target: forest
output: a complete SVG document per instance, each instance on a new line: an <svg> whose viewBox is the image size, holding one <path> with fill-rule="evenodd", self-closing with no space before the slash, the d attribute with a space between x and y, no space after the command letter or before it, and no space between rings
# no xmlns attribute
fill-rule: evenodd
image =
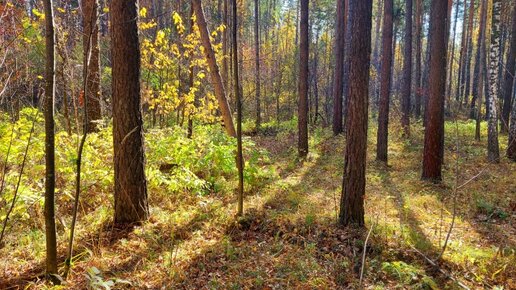
<svg viewBox="0 0 516 290"><path fill-rule="evenodd" d="M497 289L516 289L516 0L0 0L0 289Z"/></svg>

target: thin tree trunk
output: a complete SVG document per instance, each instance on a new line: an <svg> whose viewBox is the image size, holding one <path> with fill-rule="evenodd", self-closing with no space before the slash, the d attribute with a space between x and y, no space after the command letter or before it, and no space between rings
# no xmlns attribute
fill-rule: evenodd
<svg viewBox="0 0 516 290"><path fill-rule="evenodd" d="M236 157L238 173L238 200L237 215L241 216L243 213L243 206L244 184L244 174L243 176L244 165L242 149L242 105L240 84L239 75L238 45L237 6L236 0L232 1L233 18L232 29L233 37L232 47L233 49L233 61L234 71L233 69L234 77L234 93L236 98L237 104L237 155Z"/></svg>
<svg viewBox="0 0 516 290"><path fill-rule="evenodd" d="M448 77L446 94L447 98L447 102L446 107L448 111L451 109L451 94L452 90L453 74L453 68L455 61L455 42L456 38L457 22L459 13L459 1L457 0L456 4L454 21L453 28L453 33L451 41L451 50L449 58L448 71Z"/></svg>
<svg viewBox="0 0 516 290"><path fill-rule="evenodd" d="M82 2L84 31L83 32L83 47L85 48L83 54L83 63L89 67L83 67L83 78L85 81L87 86L84 98L87 99L88 104L87 109L88 110L87 115L88 120L84 120L85 122L89 122L88 131L93 132L97 130L97 126L95 121L101 119L100 92L100 58L99 41L98 8L99 10L98 0L83 0ZM91 53L87 51L86 47L91 47Z"/></svg>
<svg viewBox="0 0 516 290"><path fill-rule="evenodd" d="M55 73L56 61L55 54L56 36L54 32L54 18L52 4L51 0L43 0L45 19L45 51L46 55L45 78L45 113L45 162L46 166L45 179L45 197L44 201L45 217L46 241L46 276L55 283L59 285L59 279L54 275L57 275L57 245L55 215L55 128L54 111L55 89Z"/></svg>
<svg viewBox="0 0 516 290"><path fill-rule="evenodd" d="M260 92L260 80L261 82L260 73L260 40L259 17L260 19L259 10L259 1L255 0L254 4L255 6L255 23L254 27L255 45L255 83L256 105L256 119L255 121L256 129L259 130L261 125L261 110L260 97L261 99Z"/></svg>
<svg viewBox="0 0 516 290"><path fill-rule="evenodd" d="M336 32L335 43L335 66L333 96L334 101L333 110L333 132L335 136L343 132L343 75L344 67L345 45L346 23L346 0L337 0Z"/></svg>
<svg viewBox="0 0 516 290"><path fill-rule="evenodd" d="M415 56L416 60L414 76L415 82L415 104L414 113L416 118L419 119L421 115L421 108L422 82L421 78L422 72L422 68L421 64L422 56L422 11L423 7L422 0L416 0L415 16L416 22L416 32L415 30L416 47Z"/></svg>
<svg viewBox="0 0 516 290"><path fill-rule="evenodd" d="M364 205L367 141L368 119L368 91L371 45L372 11L372 0L350 0L351 22L351 43L349 53L350 58L349 107L347 114L346 141L343 187L340 203L339 224L344 225L355 224L359 226L364 226Z"/></svg>
<svg viewBox="0 0 516 290"><path fill-rule="evenodd" d="M300 40L299 73L299 83L298 92L299 96L298 111L298 153L300 157L305 157L308 153L308 80L309 70L308 66L309 54L309 33L308 29L309 13L309 0L300 0L300 11L301 15L300 20Z"/></svg>
<svg viewBox="0 0 516 290"><path fill-rule="evenodd" d="M471 62L473 51L472 47L473 45L472 39L473 31L473 22L475 6L475 0L471 0L469 12L468 22L467 43L467 47L466 64L464 72L465 74L463 78L464 82L464 93L460 104L458 105L461 109L463 104L467 104L469 100L471 83Z"/></svg>
<svg viewBox="0 0 516 290"><path fill-rule="evenodd" d="M401 124L403 128L403 134L407 139L410 135L410 100L412 84L412 24L413 4L413 0L406 0L405 23L405 35L404 52L403 75L402 102L402 113Z"/></svg>
<svg viewBox="0 0 516 290"><path fill-rule="evenodd" d="M384 16L382 34L382 53L380 89L379 113L378 120L377 145L376 159L387 163L388 157L388 134L389 112L392 63L392 53L393 31L393 0L384 0Z"/></svg>
<svg viewBox="0 0 516 290"><path fill-rule="evenodd" d="M481 112L481 103L476 100L482 97L483 90L484 70L483 64L484 66L485 50L485 35L487 15L487 5L486 0L482 0L482 7L480 13L480 24L478 37L477 42L477 53L475 62L474 73L473 88L472 99L470 107L470 119L477 119ZM477 109L474 107L478 104L476 103L480 104ZM478 140L481 139L479 135Z"/></svg>
<svg viewBox="0 0 516 290"><path fill-rule="evenodd" d="M204 48L205 54L212 80L214 89L225 126L226 131L230 136L235 137L236 133L229 104L227 100L225 90L216 60L214 51L210 41L210 35L204 15L203 8L200 0L193 0L192 2L200 32L202 44Z"/></svg>

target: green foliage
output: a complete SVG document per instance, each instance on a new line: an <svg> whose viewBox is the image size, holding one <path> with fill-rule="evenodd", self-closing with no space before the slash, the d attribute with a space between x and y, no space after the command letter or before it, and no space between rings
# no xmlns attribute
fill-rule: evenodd
<svg viewBox="0 0 516 290"><path fill-rule="evenodd" d="M391 277L396 279L404 285L410 285L410 289L439 289L435 281L424 273L424 271L420 269L406 263L402 261L395 261L393 262L386 262L382 263L382 269L385 273Z"/></svg>
<svg viewBox="0 0 516 290"><path fill-rule="evenodd" d="M201 126L196 128L192 139L186 137L184 130L179 127L157 130L150 130L147 135L148 157L148 177L151 188L155 188L164 185L168 191L173 192L187 190L197 194L206 194L212 191L219 192L226 182L237 174L235 159L236 140L228 136L218 126ZM266 152L257 148L255 144L250 139L244 138L245 171L244 176L247 186L253 186L262 179L267 178L267 171L258 164L269 159ZM170 167L168 171L160 170L160 166Z"/></svg>

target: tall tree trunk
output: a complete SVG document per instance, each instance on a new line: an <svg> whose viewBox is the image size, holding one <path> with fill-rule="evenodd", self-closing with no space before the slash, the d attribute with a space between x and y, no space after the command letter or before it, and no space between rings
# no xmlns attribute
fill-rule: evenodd
<svg viewBox="0 0 516 290"><path fill-rule="evenodd" d="M45 162L46 166L45 181L45 197L44 201L45 217L46 241L46 274L55 284L60 282L56 279L57 271L57 249L55 215L55 131L54 110L55 88L55 73L56 61L55 54L56 36L54 32L54 18L52 4L51 0L44 0L45 26L45 51L46 55L45 76L45 113Z"/></svg>
<svg viewBox="0 0 516 290"><path fill-rule="evenodd" d="M97 128L95 121L101 119L101 111L100 100L101 96L100 89L100 61L99 38L98 11L99 9L98 0L82 0L83 18L83 22L84 28L83 33L83 46L84 50L83 55L83 62L85 65L83 68L83 78L86 82L85 100L87 101L87 117L89 119L84 121L89 123L87 127L89 132L94 132Z"/></svg>
<svg viewBox="0 0 516 290"><path fill-rule="evenodd" d="M134 223L144 220L148 217L147 184L145 174L145 165L143 123L141 108L140 83L140 54L137 23L138 17L137 0L111 0L111 34L112 52L113 136L114 146L115 198L115 210L114 221L118 224Z"/></svg>
<svg viewBox="0 0 516 290"><path fill-rule="evenodd" d="M462 108L462 104L467 104L469 100L471 83L471 62L473 51L473 44L472 40L473 32L473 22L475 6L475 0L471 0L469 11L468 23L467 40L467 53L465 61L465 67L463 80L464 82L464 92L460 105L459 103L459 108Z"/></svg>
<svg viewBox="0 0 516 290"><path fill-rule="evenodd" d="M259 130L261 125L261 110L260 97L261 99L260 92L260 39L259 18L260 18L259 11L259 1L255 0L254 5L255 3L255 23L254 27L255 45L255 83L256 105L256 119L255 121L256 129Z"/></svg>
<svg viewBox="0 0 516 290"><path fill-rule="evenodd" d="M489 72L490 84L490 93L488 97L489 108L488 115L488 161L492 163L498 163L500 158L499 152L498 129L498 116L497 109L498 111L497 103L499 83L499 65L498 65L500 58L500 29L501 7L501 0L493 0L492 25L490 52L490 67Z"/></svg>
<svg viewBox="0 0 516 290"><path fill-rule="evenodd" d="M516 101L513 101L510 122L509 135L508 142L507 155L509 159L515 162L516 162ZM516 79L515 82L516 84Z"/></svg>
<svg viewBox="0 0 516 290"><path fill-rule="evenodd" d="M467 42L468 44L467 35L467 12L466 14L467 8L467 1L469 0L464 0L463 11L462 29L461 46L459 61L459 64L457 85L455 95L455 99L458 104L461 97L463 86L463 81L464 73L465 65L464 67L467 50Z"/></svg>
<svg viewBox="0 0 516 290"><path fill-rule="evenodd" d="M343 132L343 75L344 67L345 45L346 23L346 0L337 0L336 32L335 43L335 65L333 97L334 101L333 110L333 132L335 136Z"/></svg>
<svg viewBox="0 0 516 290"><path fill-rule="evenodd" d="M412 77L412 24L413 4L413 0L406 0L405 23L405 37L404 52L403 75L402 102L402 113L401 124L403 128L403 134L406 138L410 136L410 110L411 106L410 104Z"/></svg>
<svg viewBox="0 0 516 290"><path fill-rule="evenodd" d="M375 68L376 73L371 81L372 87L371 85L370 92L373 98L372 103L373 110L378 110L379 94L379 86L380 72L381 68L379 52L381 39L380 34L380 29L382 25L382 19L383 15L382 10L383 4L383 0L379 0L377 4L376 21L374 38L373 59L373 64Z"/></svg>
<svg viewBox="0 0 516 290"><path fill-rule="evenodd" d="M446 91L447 101L446 106L447 110L451 110L451 96L453 77L453 68L455 61L455 53L456 41L455 43L456 37L457 23L459 15L459 2L458 0L456 1L455 14L453 28L453 33L451 41L451 51L449 57L448 72L447 87Z"/></svg>
<svg viewBox="0 0 516 290"><path fill-rule="evenodd" d="M210 41L210 34L208 30L201 2L201 0L194 0L192 1L201 37L201 41L204 48L205 54L212 80L214 89L225 126L226 131L230 136L235 137L236 133L229 104L227 100L224 85L220 75L218 66L216 62L215 53Z"/></svg>
<svg viewBox="0 0 516 290"><path fill-rule="evenodd" d="M446 67L447 63L446 59L447 51L447 34L446 30L448 21L447 16L447 0L431 0L430 30L430 52L429 93L427 123L425 132L424 145L423 162L422 179L435 182L439 182L443 179L441 174L443 158L442 154L444 134L444 105L446 82Z"/></svg>
<svg viewBox="0 0 516 290"><path fill-rule="evenodd" d="M367 141L368 119L368 91L371 45L372 11L372 0L350 0L351 22L351 42L349 54L350 58L349 101L349 109L347 113L346 141L343 187L340 203L339 224L344 225L354 224L364 226L364 206Z"/></svg>
<svg viewBox="0 0 516 290"><path fill-rule="evenodd" d="M480 13L480 21L479 32L477 40L477 52L475 62L474 73L473 86L472 99L470 107L470 119L476 119L480 113L481 106L476 108L477 103L481 105L481 102L477 102L477 98L481 98L483 85L484 75L484 67L483 69L485 54L485 35L487 16L487 5L486 0L482 0L482 7Z"/></svg>
<svg viewBox="0 0 516 290"><path fill-rule="evenodd" d="M233 53L233 64L234 68L233 72L234 84L234 93L236 98L237 104L237 155L236 157L238 173L238 201L237 214L241 216L243 213L243 205L244 183L244 165L242 149L242 106L239 70L238 49L238 34L237 5L236 0L233 0L232 3L233 19L232 23L233 31L232 29L233 37L232 47Z"/></svg>
<svg viewBox="0 0 516 290"><path fill-rule="evenodd" d="M298 153L300 157L305 157L308 153L308 78L309 70L308 66L309 58L309 33L308 29L309 13L309 0L300 0L300 11L301 15L300 20L300 45L299 68L299 84L298 92L299 96L298 111Z"/></svg>
<svg viewBox="0 0 516 290"><path fill-rule="evenodd" d="M501 117L502 120L501 125L501 130L504 134L508 132L509 124L509 117L513 99L513 88L516 72L516 11L516 6L515 4L512 19L512 29L511 42L508 54L508 56L505 68L505 74L503 86L503 107Z"/></svg>
<svg viewBox="0 0 516 290"><path fill-rule="evenodd" d="M416 0L415 16L416 22L415 37L416 41L415 62L416 60L414 76L415 82L415 106L414 111L415 117L419 119L421 115L421 108L422 82L421 78L422 72L421 60L422 60L422 14L423 7L422 0Z"/></svg>
<svg viewBox="0 0 516 290"><path fill-rule="evenodd" d="M390 92L391 82L392 60L393 23L393 0L384 0L384 16L382 34L382 56L381 69L379 113L378 121L377 146L376 159L387 163L388 157L388 132L389 114Z"/></svg>

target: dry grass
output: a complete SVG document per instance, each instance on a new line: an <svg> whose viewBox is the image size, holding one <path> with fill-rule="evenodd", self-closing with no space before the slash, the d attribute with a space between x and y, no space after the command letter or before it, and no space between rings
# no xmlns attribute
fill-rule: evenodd
<svg viewBox="0 0 516 290"><path fill-rule="evenodd" d="M341 188L344 141L343 137L333 137L326 131L316 130L312 136L310 156L302 162L295 159L295 135L283 132L278 136L253 136L256 143L270 152L270 177L249 190L245 203L246 216L234 219L235 201L232 194L201 196L188 195L171 197L151 193L151 218L142 225L126 231L115 230L109 223L111 212L108 202L82 212L75 253L79 255L74 264L73 270L64 287L68 289L86 289L92 280L84 274L93 267L100 269L99 280L124 279L131 284L115 280L115 287L137 289L200 289L287 289L356 289L365 233L361 230L336 227L335 216ZM368 246L364 282L368 289L416 288L420 287L457 288L455 284L426 263L423 258L412 250L411 245L432 259L438 257L452 217L456 158L459 157L459 184L482 172L476 179L458 191L458 215L447 250L439 263L440 267L471 288L503 286L507 289L516 289L515 230L516 164L503 159L500 165L487 165L484 154L485 142L474 142L472 123L460 122L458 157L454 124L447 124L444 182L441 186L419 181L423 131L419 124L414 125L411 140L404 140L396 133L401 131L396 124L391 126L389 167L374 161L375 131L370 131L367 177L366 209L367 227L374 226L372 240ZM44 240L41 224L36 222L33 229L11 234L17 238L0 250L0 288L45 288L49 286L40 280L44 258ZM60 229L60 253L64 253L65 233ZM502 153L507 138L501 137Z"/></svg>

